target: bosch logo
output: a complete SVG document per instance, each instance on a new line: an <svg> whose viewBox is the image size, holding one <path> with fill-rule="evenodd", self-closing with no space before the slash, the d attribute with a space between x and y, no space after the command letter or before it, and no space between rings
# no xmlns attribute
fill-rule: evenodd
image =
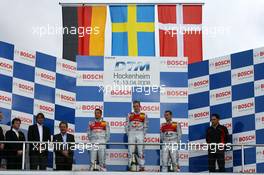
<svg viewBox="0 0 264 175"><path fill-rule="evenodd" d="M25 117L19 116L16 118L19 118L21 121L21 123L28 124L32 124L33 122L31 121L33 120Z"/></svg>
<svg viewBox="0 0 264 175"><path fill-rule="evenodd" d="M167 92L167 96L187 96L188 95L187 90L185 91L172 90L168 90Z"/></svg>
<svg viewBox="0 0 264 175"><path fill-rule="evenodd" d="M238 108L239 110L242 109L252 108L254 105L254 103L252 102L248 103L246 103L244 104L238 105Z"/></svg>
<svg viewBox="0 0 264 175"><path fill-rule="evenodd" d="M45 73L42 73L40 74L41 78L42 78L53 81L55 81L55 76L49 75Z"/></svg>
<svg viewBox="0 0 264 175"><path fill-rule="evenodd" d="M221 98L226 97L231 95L231 91L226 91L224 92L216 93L215 97L217 98Z"/></svg>
<svg viewBox="0 0 264 175"><path fill-rule="evenodd" d="M245 169L244 172L247 173L255 173L257 171L253 168L249 168L251 169Z"/></svg>
<svg viewBox="0 0 264 175"><path fill-rule="evenodd" d="M111 121L110 123L110 127L123 127L127 125L127 122L125 121Z"/></svg>
<svg viewBox="0 0 264 175"><path fill-rule="evenodd" d="M189 63L186 61L179 61L171 60L167 60L167 65L186 65Z"/></svg>
<svg viewBox="0 0 264 175"><path fill-rule="evenodd" d="M35 59L35 55L29 53L24 51L20 51L20 56L32 59Z"/></svg>
<svg viewBox="0 0 264 175"><path fill-rule="evenodd" d="M72 71L76 71L76 67L68 64L62 63L62 67L65 69L71 70Z"/></svg>
<svg viewBox="0 0 264 175"><path fill-rule="evenodd" d="M194 118L199 118L208 117L209 116L209 112L198 112L200 113L195 113L194 116Z"/></svg>
<svg viewBox="0 0 264 175"><path fill-rule="evenodd" d="M141 110L144 111L159 111L160 109L160 107L158 106L153 106L155 105L151 106L141 106Z"/></svg>
<svg viewBox="0 0 264 175"><path fill-rule="evenodd" d="M85 141L89 140L88 139L88 136L84 136L84 135L80 137L80 140Z"/></svg>
<svg viewBox="0 0 264 175"><path fill-rule="evenodd" d="M159 143L160 142L160 138L156 137L145 137L144 140L145 143Z"/></svg>
<svg viewBox="0 0 264 175"><path fill-rule="evenodd" d="M54 108L47 106L43 105L39 105L39 109L45 111L50 112L54 112Z"/></svg>
<svg viewBox="0 0 264 175"><path fill-rule="evenodd" d="M103 75L101 74L83 74L82 77L84 80L102 80L103 79Z"/></svg>
<svg viewBox="0 0 264 175"><path fill-rule="evenodd" d="M264 89L264 84L261 84L260 88L261 86L261 89Z"/></svg>
<svg viewBox="0 0 264 175"><path fill-rule="evenodd" d="M18 86L19 88L25 90L29 91L33 91L33 87L28 85L22 84L19 83Z"/></svg>
<svg viewBox="0 0 264 175"><path fill-rule="evenodd" d="M111 90L111 95L131 95L131 91L129 90Z"/></svg>
<svg viewBox="0 0 264 175"><path fill-rule="evenodd" d="M233 157L231 156L225 156L225 161L232 161L233 159Z"/></svg>
<svg viewBox="0 0 264 175"><path fill-rule="evenodd" d="M0 65L0 67L11 70L13 69L13 66L12 65L7 63L1 62Z"/></svg>
<svg viewBox="0 0 264 175"><path fill-rule="evenodd" d="M3 101L7 102L11 102L11 98L6 96L0 95L0 100Z"/></svg>
<svg viewBox="0 0 264 175"><path fill-rule="evenodd" d="M113 158L124 158L122 159L128 158L128 154L126 153L110 153L110 159Z"/></svg>
<svg viewBox="0 0 264 175"><path fill-rule="evenodd" d="M232 124L231 123L222 124L225 126L225 127L229 129L230 128L232 128Z"/></svg>
<svg viewBox="0 0 264 175"><path fill-rule="evenodd" d="M226 65L230 64L230 60L223 60L221 61L215 62L214 66L217 67Z"/></svg>
<svg viewBox="0 0 264 175"><path fill-rule="evenodd" d="M239 137L238 141L239 139L239 142L244 142L251 141L255 139L255 136L253 135L249 136L245 136Z"/></svg>
<svg viewBox="0 0 264 175"><path fill-rule="evenodd" d="M182 128L188 128L188 122L185 122L181 121L179 122Z"/></svg>
<svg viewBox="0 0 264 175"><path fill-rule="evenodd" d="M115 71L125 71L123 70L132 71L149 71L150 67L150 64L148 63L139 62L131 61L123 62L125 61L118 61L120 62L116 62L115 67Z"/></svg>
<svg viewBox="0 0 264 175"><path fill-rule="evenodd" d="M184 159L188 159L188 154L179 154L179 158L183 160Z"/></svg>
<svg viewBox="0 0 264 175"><path fill-rule="evenodd" d="M64 100L74 102L75 100L76 99L70 96L64 95L61 94L60 96L62 100Z"/></svg>
<svg viewBox="0 0 264 175"><path fill-rule="evenodd" d="M246 70L248 71L244 71L237 74L237 75L239 78L242 77L249 76L253 74L253 70Z"/></svg>
<svg viewBox="0 0 264 175"><path fill-rule="evenodd" d="M96 109L101 109L102 111L103 106L101 105L82 105L81 109L85 111L94 111Z"/></svg>
<svg viewBox="0 0 264 175"><path fill-rule="evenodd" d="M203 80L195 82L194 83L194 87L203 86L204 85L208 85L209 81L207 80Z"/></svg>

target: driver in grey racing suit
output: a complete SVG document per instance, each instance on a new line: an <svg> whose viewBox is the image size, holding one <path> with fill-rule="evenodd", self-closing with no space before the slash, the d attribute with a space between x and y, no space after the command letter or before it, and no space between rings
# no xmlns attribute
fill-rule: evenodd
<svg viewBox="0 0 264 175"><path fill-rule="evenodd" d="M91 144L92 143L106 143L109 141L110 135L110 128L108 122L104 121L102 118L102 110L98 109L95 109L95 120L90 122L89 121L88 132L88 138ZM99 145L99 149L98 150L94 149L94 148L90 150L90 158L91 164L90 163L90 168L92 171L95 165L96 161L96 159L99 163L99 170L102 171L106 171L106 166L105 162L106 158L106 145ZM98 156L98 161L97 159Z"/></svg>
<svg viewBox="0 0 264 175"><path fill-rule="evenodd" d="M134 101L133 104L134 112L129 113L127 117L127 121L126 132L128 136L128 143L144 143L144 140L145 136L148 126L147 127L148 121L148 119L146 114L142 112L140 112L140 102L138 101ZM129 160L128 164L130 171L131 169L131 165L133 157L134 154L135 156L135 151L137 147L137 152L136 159L138 163L139 167L139 171L144 171L144 162L145 164L144 158L144 154L143 149L144 151L144 146L142 145L136 145L138 146L133 145L129 145L128 148L128 156Z"/></svg>
<svg viewBox="0 0 264 175"><path fill-rule="evenodd" d="M160 129L161 133L161 141L166 144L164 145L162 145L162 172L168 172L169 165L168 164L169 160L171 161L172 165L172 171L176 172L179 171L180 167L179 166L179 161L178 150L177 150L179 145L177 147L174 145L174 149L171 144L179 144L180 141L182 133L181 127L180 123L174 122L172 120L172 112L170 111L165 111L164 118L165 116L166 121L164 124L163 122Z"/></svg>

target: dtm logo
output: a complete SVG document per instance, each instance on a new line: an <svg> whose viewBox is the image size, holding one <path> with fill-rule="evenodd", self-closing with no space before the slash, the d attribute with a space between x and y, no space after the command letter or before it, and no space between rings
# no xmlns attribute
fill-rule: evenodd
<svg viewBox="0 0 264 175"><path fill-rule="evenodd" d="M115 71L126 71L124 70L129 71L149 71L150 67L150 64L146 62L147 63L131 61L124 62L126 61L118 61L120 62L116 62L115 67Z"/></svg>

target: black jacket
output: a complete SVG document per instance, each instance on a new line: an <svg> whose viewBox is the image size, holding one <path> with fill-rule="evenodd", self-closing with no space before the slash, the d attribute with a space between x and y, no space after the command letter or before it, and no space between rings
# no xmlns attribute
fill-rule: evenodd
<svg viewBox="0 0 264 175"><path fill-rule="evenodd" d="M213 126L211 126L209 127L206 132L206 142L209 143L221 143L225 144L229 142L229 136L227 128L224 126L219 124L215 129Z"/></svg>
<svg viewBox="0 0 264 175"><path fill-rule="evenodd" d="M17 151L19 150L23 150L23 144L21 143L6 143L5 146L6 153L5 155L7 159L12 157L17 156ZM25 141L25 137L23 133L24 132L18 131L19 135L19 137L17 137L16 133L11 129L12 130L8 130L5 135L6 141Z"/></svg>
<svg viewBox="0 0 264 175"><path fill-rule="evenodd" d="M28 141L40 141L39 133L37 124L35 124L30 126L29 125L28 134ZM49 128L43 125L43 137L42 141L51 141L51 137ZM36 150L33 150L34 147L33 144L30 144L30 154L35 153L40 153ZM48 150L46 149L45 154L48 154ZM46 146L47 149L48 147Z"/></svg>
<svg viewBox="0 0 264 175"><path fill-rule="evenodd" d="M69 146L64 149L64 150L68 150L69 152L69 157L65 157L62 153L63 147L64 146L60 145L60 148L56 150L56 148L55 143L54 144L55 160L56 164L63 164L67 163L68 164L72 164L73 162L73 154L74 154L73 150L70 150L70 147L74 145L70 144L66 144ZM61 133L59 134L57 134L53 136L53 142L58 142L63 142L63 139ZM74 136L71 134L67 133L67 136L66 141L69 142L75 142ZM57 149L59 147L58 143L57 145ZM67 148L69 149L66 149Z"/></svg>

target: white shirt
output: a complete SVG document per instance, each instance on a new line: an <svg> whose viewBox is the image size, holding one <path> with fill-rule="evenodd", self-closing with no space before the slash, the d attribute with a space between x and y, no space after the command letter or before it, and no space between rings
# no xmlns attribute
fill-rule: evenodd
<svg viewBox="0 0 264 175"><path fill-rule="evenodd" d="M16 133L17 137L18 139L19 137L19 135L18 130L17 130L13 128L12 127L12 131L14 131Z"/></svg>
<svg viewBox="0 0 264 175"><path fill-rule="evenodd" d="M38 141L42 142L43 140L43 126L38 123L37 123L39 134L39 135L40 140Z"/></svg>

